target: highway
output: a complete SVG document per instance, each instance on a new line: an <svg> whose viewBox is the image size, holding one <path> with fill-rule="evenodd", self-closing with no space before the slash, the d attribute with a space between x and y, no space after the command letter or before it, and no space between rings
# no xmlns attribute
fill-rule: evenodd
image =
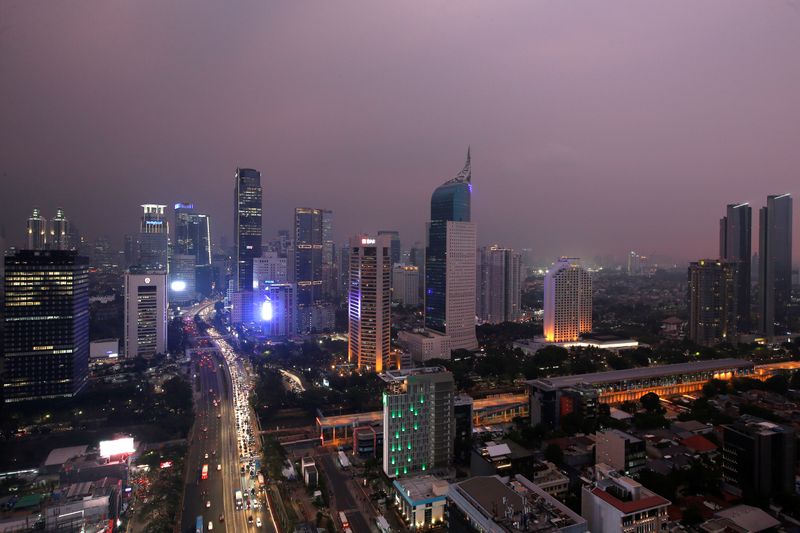
<svg viewBox="0 0 800 533"><path fill-rule="evenodd" d="M274 523L256 480L250 473L260 452L260 443L250 437L258 433L252 423L255 419L248 402L250 386L248 374L230 346L217 331L209 327L208 338L199 338L197 349L201 350L192 359L201 384L200 395L197 405L196 422L188 456L189 466L185 492L181 532L195 531L196 516L203 516L204 529L210 531L209 522L213 523L213 531L227 531L236 532L249 530L275 532ZM197 312L205 319L214 308L211 303L191 309L187 316L189 321ZM208 480L200 480L200 470L203 464L209 464ZM242 491L241 509L236 509L235 491ZM221 470L216 470L219 463Z"/></svg>

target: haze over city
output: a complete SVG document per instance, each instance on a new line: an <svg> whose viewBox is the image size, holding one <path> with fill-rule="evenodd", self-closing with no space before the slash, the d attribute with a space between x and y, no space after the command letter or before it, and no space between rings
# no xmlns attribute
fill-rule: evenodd
<svg viewBox="0 0 800 533"><path fill-rule="evenodd" d="M89 238L137 232L140 203L188 201L211 216L213 237L231 239L231 185L237 165L262 171L265 238L290 226L293 208L303 205L333 210L337 243L356 232L383 228L399 230L404 242L423 241L430 191L462 168L467 146L473 146L473 220L478 224L478 242L532 248L538 261L550 261L561 254L586 257L624 254L633 249L679 261L717 255L717 222L728 202L748 202L757 210L769 194L797 193L800 158L800 11L796 2L689 1L651 2L365 2L200 2L4 2L0 7L0 173L4 189L0 222L8 244L22 244L26 219L35 205L49 216L60 206ZM794 258L800 250L795 230Z"/></svg>

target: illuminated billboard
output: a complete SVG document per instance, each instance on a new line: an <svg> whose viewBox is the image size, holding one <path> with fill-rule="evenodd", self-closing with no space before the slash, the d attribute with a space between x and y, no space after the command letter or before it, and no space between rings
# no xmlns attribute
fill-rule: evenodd
<svg viewBox="0 0 800 533"><path fill-rule="evenodd" d="M132 454L135 450L133 438L127 437L106 441L100 441L99 445L100 451L100 456L105 458L125 454Z"/></svg>

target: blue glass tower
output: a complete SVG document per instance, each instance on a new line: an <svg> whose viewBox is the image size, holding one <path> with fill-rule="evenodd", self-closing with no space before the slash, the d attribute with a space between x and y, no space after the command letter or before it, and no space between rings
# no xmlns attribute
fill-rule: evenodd
<svg viewBox="0 0 800 533"><path fill-rule="evenodd" d="M425 328L447 334L447 264L448 222L470 222L471 198L472 191L470 150L468 149L466 163L457 176L435 189L431 198L431 217L428 230L428 239L425 262Z"/></svg>

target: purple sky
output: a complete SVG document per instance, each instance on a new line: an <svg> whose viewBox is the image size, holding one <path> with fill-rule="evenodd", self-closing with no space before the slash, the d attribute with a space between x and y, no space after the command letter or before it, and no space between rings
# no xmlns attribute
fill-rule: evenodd
<svg viewBox="0 0 800 533"><path fill-rule="evenodd" d="M121 234L136 232L140 203L188 201L212 216L212 233L231 235L233 172L238 165L262 170L266 236L289 226L292 209L297 205L333 209L337 242L358 231L398 228L405 245L423 238L431 190L460 170L468 143L473 145L473 220L478 223L479 242L533 248L535 256L619 254L631 249L683 258L717 255L718 220L728 202L750 201L756 215L767 194L800 193L800 5L797 1L513 1L293 2L195 0L122 2L6 0L0 4L0 176L3 186L0 222L10 243L20 242L28 212L37 204L49 218L58 204L91 237L106 233L121 243ZM795 223L795 256L800 256L800 234Z"/></svg>

